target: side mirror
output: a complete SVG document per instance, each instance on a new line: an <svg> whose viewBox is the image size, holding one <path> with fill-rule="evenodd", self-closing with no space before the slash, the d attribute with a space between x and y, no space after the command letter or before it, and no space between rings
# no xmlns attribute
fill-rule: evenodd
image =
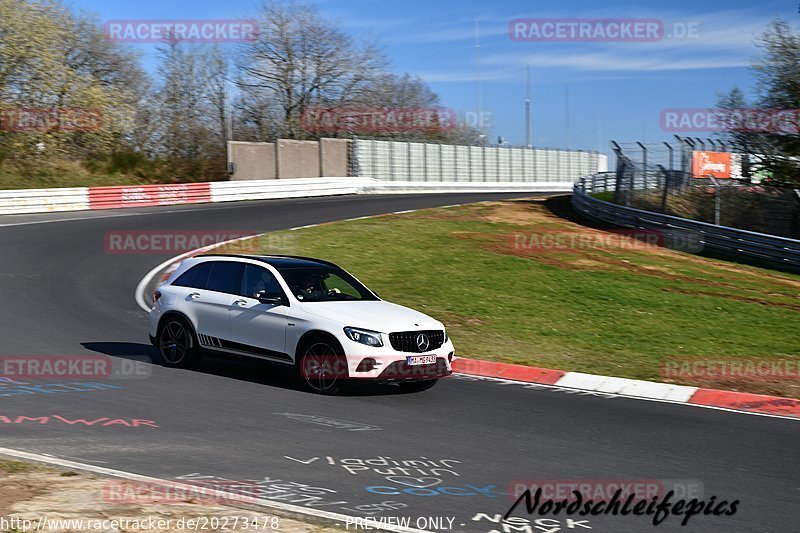
<svg viewBox="0 0 800 533"><path fill-rule="evenodd" d="M257 300L262 304L275 305L287 305L284 297L278 294L272 293L268 293L265 291L259 291L254 295Z"/></svg>

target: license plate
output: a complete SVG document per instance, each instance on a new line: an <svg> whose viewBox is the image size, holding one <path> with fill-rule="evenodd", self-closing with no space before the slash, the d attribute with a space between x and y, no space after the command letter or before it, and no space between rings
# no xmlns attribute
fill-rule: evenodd
<svg viewBox="0 0 800 533"><path fill-rule="evenodd" d="M436 364L436 355L426 355L424 356L407 356L407 365L412 366L430 364Z"/></svg>

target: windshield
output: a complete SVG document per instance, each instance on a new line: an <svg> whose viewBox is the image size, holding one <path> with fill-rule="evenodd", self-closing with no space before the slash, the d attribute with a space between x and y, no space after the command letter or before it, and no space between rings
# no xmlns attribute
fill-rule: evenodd
<svg viewBox="0 0 800 533"><path fill-rule="evenodd" d="M378 299L373 293L351 275L338 267L321 265L313 267L287 267L278 269L284 278L292 293L300 302L316 302L374 300Z"/></svg>

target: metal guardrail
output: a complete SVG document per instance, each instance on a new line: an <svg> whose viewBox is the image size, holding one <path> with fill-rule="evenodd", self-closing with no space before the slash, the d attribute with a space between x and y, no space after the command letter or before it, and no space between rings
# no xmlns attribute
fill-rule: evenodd
<svg viewBox="0 0 800 533"><path fill-rule="evenodd" d="M592 219L630 228L660 231L668 243L670 239L686 241L688 234L703 247L766 262L778 266L800 270L800 240L791 239L782 237L711 224L619 205L596 198L591 195L601 192L613 192L616 181L616 175L610 172L583 177L576 182L573 188L572 204L576 211Z"/></svg>

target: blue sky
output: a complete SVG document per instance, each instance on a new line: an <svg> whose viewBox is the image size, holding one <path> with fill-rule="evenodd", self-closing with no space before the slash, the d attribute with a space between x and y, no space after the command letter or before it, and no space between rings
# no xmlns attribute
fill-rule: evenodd
<svg viewBox="0 0 800 533"><path fill-rule="evenodd" d="M700 108L714 106L718 93L737 86L750 93L755 81L748 67L758 52L752 41L777 15L796 25L800 20L797 2L767 0L753 1L606 1L408 0L311 0L325 16L333 19L357 39L375 37L382 44L394 71L421 75L441 97L442 104L463 113L477 111L475 20L479 19L483 109L493 114L492 140L502 136L513 144L524 144L524 70L529 64L532 74L533 143L538 146L569 147L608 152L608 140L654 142L671 139L673 134L661 130L660 113L663 108ZM629 42L536 43L512 41L508 33L509 21L518 18L643 18L664 20L667 31L692 27L697 35L643 43ZM96 13L100 19L158 19L245 18L258 12L259 0L73 0L72 7ZM152 67L152 45L130 45L143 49L148 67ZM566 124L568 91L569 95L569 128Z"/></svg>

